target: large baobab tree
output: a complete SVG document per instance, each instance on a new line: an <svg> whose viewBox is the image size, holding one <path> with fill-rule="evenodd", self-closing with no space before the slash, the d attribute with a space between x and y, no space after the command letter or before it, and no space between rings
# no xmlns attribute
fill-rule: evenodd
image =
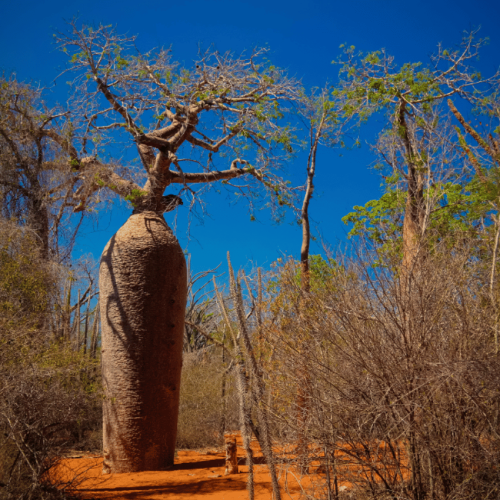
<svg viewBox="0 0 500 500"><path fill-rule="evenodd" d="M120 141L126 135L125 144L134 145L145 177L143 184L133 181L130 169L114 167L96 155L74 162L85 182L78 192L81 201L77 210L84 210L87 198L97 191L108 189L131 202L135 212L108 244L102 255L100 273L100 303L102 322L103 379L106 395L104 406L104 472L123 472L159 469L173 463L176 434L186 294L186 265L182 249L161 214L182 203L181 193L195 202L199 193L191 187L222 180L240 195L261 187L269 189L277 202L286 186L272 172L279 162L280 152L290 149L289 130L279 124L284 115L279 103L297 96L297 84L265 60L262 50L240 57L210 51L202 54L190 68L183 68L173 61L169 50L161 49L142 54L135 49L134 38L117 35L110 27L80 27L71 22L69 33L56 36L61 49L69 54L72 70L77 73L73 83L76 97L74 105L86 122L81 141L83 152L92 143L102 146ZM165 189L179 186L178 193L165 196ZM226 162L227 167L218 170L216 160ZM195 171L187 171L186 165L192 166Z"/></svg>

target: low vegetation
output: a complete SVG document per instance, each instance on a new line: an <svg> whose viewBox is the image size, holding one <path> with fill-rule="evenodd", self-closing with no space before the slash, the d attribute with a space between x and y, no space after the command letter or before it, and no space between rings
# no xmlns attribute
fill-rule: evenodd
<svg viewBox="0 0 500 500"><path fill-rule="evenodd" d="M61 269L45 261L40 255L35 234L3 220L0 227L0 332L0 498L60 498L61 492L47 481L47 473L56 461L73 449L100 449L99 426L101 421L100 400L100 377L98 360L83 352L82 348L75 348L76 324L71 324L74 335L66 339L53 323L54 317L53 311L62 308L58 293L61 280Z"/></svg>

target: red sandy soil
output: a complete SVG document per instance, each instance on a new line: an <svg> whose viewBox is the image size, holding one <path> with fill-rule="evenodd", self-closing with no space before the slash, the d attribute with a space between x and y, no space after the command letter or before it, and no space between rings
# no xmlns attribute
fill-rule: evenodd
<svg viewBox="0 0 500 500"><path fill-rule="evenodd" d="M249 497L246 488L248 473L241 437L235 433L238 445L239 473L225 476L225 451L221 449L206 451L182 450L178 451L174 465L168 470L106 475L102 475L102 457L85 455L78 458L68 457L60 461L50 474L52 481L80 495L85 499L148 500L162 499L168 495L169 500L189 499L194 500L245 500ZM319 461L313 463L308 475L301 477L294 465L294 452L292 446L288 452L281 447L279 455L289 457L290 465L278 467L278 471L283 497L289 500L298 500L303 492L320 496L325 494L325 472ZM337 458L339 491L355 489L354 483L359 483L363 475L370 475L370 467L363 467L349 459L349 453L340 453ZM254 452L254 479L256 500L272 500L272 487L269 473L258 444L252 440L252 448ZM384 473L396 479L394 464L385 455L385 447L381 445L379 449L379 465L385 464ZM410 475L403 463L402 473L405 479Z"/></svg>
<svg viewBox="0 0 500 500"><path fill-rule="evenodd" d="M67 458L61 461L51 475L53 480L62 484L72 481L71 489L87 499L146 500L162 499L177 500L185 499L196 500L247 500L246 483L249 469L245 464L245 453L241 446L241 438L238 437L239 474L225 475L225 454L224 450L202 451L182 450L178 451L174 466L169 470L118 474L102 475L102 457L82 456L82 458ZM253 442L252 447L255 453L254 478L256 500L272 500L272 491L271 480L258 445ZM291 495L284 495L289 499L299 499L301 490L296 473L280 471L280 483ZM304 488L311 481L308 477L302 481Z"/></svg>

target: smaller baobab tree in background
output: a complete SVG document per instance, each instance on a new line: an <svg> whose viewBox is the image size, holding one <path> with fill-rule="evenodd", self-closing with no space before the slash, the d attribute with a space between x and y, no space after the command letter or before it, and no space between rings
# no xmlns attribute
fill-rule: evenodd
<svg viewBox="0 0 500 500"><path fill-rule="evenodd" d="M344 220L356 223L355 229L361 234L370 223L385 220L386 224L373 224L369 231L382 244L385 229L397 234L401 229L401 238L386 239L393 258L397 289L396 317L401 327L396 339L400 344L400 352L412 360L407 366L418 366L416 360L426 357L420 349L431 344L421 340L420 325L424 324L424 314L418 310L425 294L431 297L433 292L431 265L431 258L440 245L457 244L457 254L466 238L464 233L458 235L446 230L457 226L465 219L462 213L470 203L463 185L470 179L463 153L460 149L445 100L477 102L488 98L492 88L498 87L500 73L484 79L470 64L476 57L484 41L474 39L475 32L464 36L460 49L447 51L441 47L426 68L420 63L406 64L396 69L392 59L382 51L354 58L353 48L347 50L347 61L343 68L345 75L342 91L351 105L363 105L365 115L382 110L388 113L387 125L376 146L377 153L391 174L386 178L387 192L381 200L359 207ZM409 490L415 498L423 498L420 472L423 456L418 447L419 412L428 405L418 405L419 409L408 420L409 424L406 438L407 454L410 472ZM406 388L409 394L420 391L421 381L408 377ZM402 214L402 221L390 220L392 215ZM373 263L373 267L384 265L382 260Z"/></svg>
<svg viewBox="0 0 500 500"><path fill-rule="evenodd" d="M241 194L255 193L259 188L270 189L276 202L287 196L286 185L273 172L290 149L291 131L281 124L284 111L280 103L298 97L298 84L265 60L263 50L239 57L207 50L189 69L174 63L170 50L160 49L143 54L136 50L133 37L120 36L109 27L79 27L72 21L69 33L56 35L60 48L68 53L74 73L75 108L85 121L81 137L82 153L86 154L91 141L99 146L96 152L107 146L107 155L114 155L110 144L123 140L136 148L145 180L142 186L133 180L134 168L121 169L112 166L123 161L106 162L102 157L81 158L76 166L86 183L79 192L81 203L77 210L84 209L89 196L105 187L132 203L135 212L108 244L101 259L100 278L100 303L102 323L103 380L107 397L104 403L104 472L124 472L159 469L173 463L177 422L186 294L186 263L180 246L161 214L182 204L180 195L184 193L194 204L200 194L190 186L222 181ZM169 186L180 186L177 194L163 195ZM227 164L221 171L217 167L217 159ZM194 167L195 171L186 171L185 164Z"/></svg>
<svg viewBox="0 0 500 500"><path fill-rule="evenodd" d="M498 85L499 73L484 79L470 64L477 57L485 40L475 39L477 31L464 34L461 46L454 50L446 50L440 46L427 66L417 63L408 63L397 68L392 57L382 51L365 54L356 54L354 46L344 50L345 57L340 59L342 80L340 93L345 97L345 111L366 117L375 112L383 111L387 113L388 123L378 148L382 158L406 193L403 223L403 250L402 269L408 275L426 252L420 243L429 225L433 211L446 194L443 189L433 191L437 185L446 183L443 172L451 172L455 165L449 165L450 136L441 124L446 98L460 98L471 101L484 97L490 93L492 85Z"/></svg>

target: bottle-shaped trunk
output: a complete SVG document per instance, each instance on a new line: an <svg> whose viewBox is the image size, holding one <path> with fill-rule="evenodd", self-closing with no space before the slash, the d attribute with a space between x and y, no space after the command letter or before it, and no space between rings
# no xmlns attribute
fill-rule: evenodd
<svg viewBox="0 0 500 500"><path fill-rule="evenodd" d="M104 473L114 473L158 470L173 464L177 429L184 321L187 290L186 262L180 245L161 215L150 211L132 215L121 229L111 239L102 254L100 268L100 303L102 334L102 363L105 398L103 406L103 427Z"/></svg>

